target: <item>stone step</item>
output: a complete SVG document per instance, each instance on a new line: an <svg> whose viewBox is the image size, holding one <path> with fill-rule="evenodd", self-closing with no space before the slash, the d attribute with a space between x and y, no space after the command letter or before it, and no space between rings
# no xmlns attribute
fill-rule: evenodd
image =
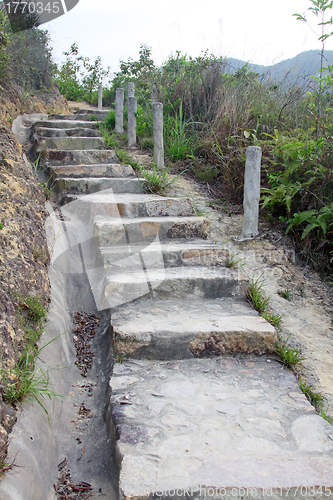
<svg viewBox="0 0 333 500"><path fill-rule="evenodd" d="M142 192L142 187L145 181L137 178L113 178L109 177L87 178L71 178L67 177L65 178L57 178L54 182L57 193L61 195L61 198L65 204L67 194L76 194L80 195L85 194L90 194L112 189L113 193L127 193L138 194ZM72 196L69 201L73 201Z"/></svg>
<svg viewBox="0 0 333 500"><path fill-rule="evenodd" d="M101 164L119 164L119 160L114 150L99 150L95 149L87 150L71 150L43 149L41 153L41 162L49 167L56 166L62 166L66 165L70 166L75 165L79 165L83 166Z"/></svg>
<svg viewBox="0 0 333 500"><path fill-rule="evenodd" d="M194 298L205 298L209 299L227 297L244 298L248 279L247 274L225 268L207 267L196 267L164 268L162 259L150 267L144 265L144 256L142 251L140 254L124 259L105 271L104 292L105 302L112 308L129 302L140 297L148 298L151 294L156 299L172 299L176 298L182 301L190 296ZM127 265L129 259L132 270L128 270ZM136 264L136 270L133 272L134 264Z"/></svg>
<svg viewBox="0 0 333 500"><path fill-rule="evenodd" d="M76 200L78 206L82 204L89 204L91 213L93 217L112 218L120 217L127 218L134 218L168 216L187 216L195 214L192 203L191 198L178 198L164 197L156 195L136 194L115 194L114 194L111 189L89 195L77 195L69 194L65 196L64 201L68 203Z"/></svg>
<svg viewBox="0 0 333 500"><path fill-rule="evenodd" d="M145 500L157 496L164 499L211 498L239 499L244 498L289 498L286 491L299 500L313 497L313 491L325 491L329 495L333 482L333 453L332 426L318 415L300 390L295 376L274 359L217 357L213 359L196 359L167 361L133 360L115 364L111 381L111 412L116 432L116 454L119 466L119 498ZM303 485L303 496L297 493Z"/></svg>
<svg viewBox="0 0 333 500"><path fill-rule="evenodd" d="M104 145L103 139L99 137L49 137L47 138L42 138L38 140L37 153L43 151L44 149L49 150L59 150L63 151L82 150L82 151L89 150L96 150L103 149Z"/></svg>
<svg viewBox="0 0 333 500"><path fill-rule="evenodd" d="M50 114L49 117L50 120L71 120L90 121L95 121L99 122L104 120L107 115L108 115L109 111L89 110L78 110L81 112L76 112L72 114Z"/></svg>
<svg viewBox="0 0 333 500"><path fill-rule="evenodd" d="M120 260L144 250L144 255L145 263L160 261L162 255L164 267L199 266L226 266L230 254L228 250L209 242L197 239L181 241L176 241L171 239L169 240L160 241L155 244L148 245L131 245L119 246L101 247L100 250L104 263L106 269L116 263Z"/></svg>
<svg viewBox="0 0 333 500"><path fill-rule="evenodd" d="M113 331L114 349L117 357L159 359L177 359L239 353L260 355L274 352L276 345L276 330L244 301L227 298L221 299L197 299L193 296L180 301L176 299L164 300L146 300L123 305L112 312L111 323Z"/></svg>
<svg viewBox="0 0 333 500"><path fill-rule="evenodd" d="M65 165L53 166L52 169L53 173L58 177L65 178L73 178L77 179L84 178L93 178L100 177L107 178L134 177L135 175L133 168L129 165L116 163L114 164L109 164L104 164L78 165Z"/></svg>
<svg viewBox="0 0 333 500"><path fill-rule="evenodd" d="M94 129L98 130L99 126L98 122L79 120L74 121L72 120L39 120L34 123L35 128L42 128L63 129L67 129L80 127L81 128L90 129Z"/></svg>
<svg viewBox="0 0 333 500"><path fill-rule="evenodd" d="M75 113L72 114L77 115L84 115L86 114L90 116L93 115L99 114L102 116L106 116L110 113L110 109L104 110L106 109L99 109L95 108L97 109L79 109L73 112Z"/></svg>
<svg viewBox="0 0 333 500"><path fill-rule="evenodd" d="M117 218L105 221L95 221L95 233L99 240L99 245L102 247L113 245L142 244L148 244L158 240L164 240L168 238L200 238L207 239L210 222L208 218L202 217L151 217L149 218L123 219Z"/></svg>
<svg viewBox="0 0 333 500"><path fill-rule="evenodd" d="M100 137L100 133L98 129L94 128L88 128L79 126L81 127L60 128L36 127L34 131L35 136L39 138L52 137Z"/></svg>

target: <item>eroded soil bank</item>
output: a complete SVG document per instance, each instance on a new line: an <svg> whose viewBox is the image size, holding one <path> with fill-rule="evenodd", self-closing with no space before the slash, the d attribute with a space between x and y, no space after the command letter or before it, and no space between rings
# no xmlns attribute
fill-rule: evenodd
<svg viewBox="0 0 333 500"><path fill-rule="evenodd" d="M54 90L38 92L23 99L23 92L18 88L1 88L0 99L0 221L0 340L0 369L7 370L14 366L23 350L23 340L26 330L32 326L20 303L24 302L25 297L39 297L40 303L47 306L50 295L50 286L47 272L48 254L44 226L44 222L47 215L45 208L45 197L32 168L26 165L22 157L23 150L11 130L12 121L21 113L61 111L66 112L68 108L65 99ZM3 402L0 392L0 447L5 443L16 419L15 408Z"/></svg>

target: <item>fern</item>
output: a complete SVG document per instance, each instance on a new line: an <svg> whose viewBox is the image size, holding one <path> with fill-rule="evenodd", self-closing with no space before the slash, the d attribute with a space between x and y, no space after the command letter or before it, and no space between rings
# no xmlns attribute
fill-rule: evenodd
<svg viewBox="0 0 333 500"><path fill-rule="evenodd" d="M319 210L310 210L295 214L293 219L289 222L288 227L286 233L288 233L292 227L307 223L307 225L304 229L302 234L301 239L303 239L311 233L314 229L318 229L322 231L324 237L326 236L327 232L333 225L333 202Z"/></svg>

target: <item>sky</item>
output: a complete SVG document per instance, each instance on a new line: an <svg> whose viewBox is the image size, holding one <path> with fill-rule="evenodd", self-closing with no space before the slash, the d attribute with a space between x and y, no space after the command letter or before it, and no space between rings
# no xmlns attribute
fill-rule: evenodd
<svg viewBox="0 0 333 500"><path fill-rule="evenodd" d="M258 64L270 65L292 57L305 50L320 49L319 34L315 34L312 30L319 31L317 18L306 10L311 6L310 0L191 0L168 0L163 2L156 0L80 0L77 6L65 15L41 27L49 30L52 42L54 58L57 63L64 60L63 52L69 49L74 42L78 45L80 54L93 59L101 55L103 67L111 66L111 73L119 70L119 60L138 59L141 43L150 46L155 64L160 65L178 50L185 54L195 57L206 51L219 57L233 57ZM293 17L294 13L307 14L311 27ZM326 49L333 50L333 37L326 42Z"/></svg>

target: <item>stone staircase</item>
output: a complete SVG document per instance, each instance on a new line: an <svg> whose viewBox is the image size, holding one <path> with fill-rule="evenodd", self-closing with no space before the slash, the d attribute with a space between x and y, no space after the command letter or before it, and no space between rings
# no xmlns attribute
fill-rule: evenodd
<svg viewBox="0 0 333 500"><path fill-rule="evenodd" d="M35 122L33 129L34 151L41 156L40 162L54 177L62 218L70 244L79 246L82 265L88 276L98 310L111 308L115 363L111 381L111 414L114 427L115 455L119 471L119 498L127 498L216 497L243 498L249 488L253 489L251 496L264 497L285 495L285 489L294 488L294 498L314 497L310 488L333 487L333 431L331 426L317 415L301 391L294 375L284 368L273 354L277 335L274 328L246 303L244 293L249 278L240 271L227 268L228 250L207 240L210 220L196 216L190 199L165 197L143 194L145 181L139 180L130 166L121 164L113 151L103 149L96 122L90 120L92 113L81 111L72 115L54 115L48 120ZM103 112L95 116L101 121Z"/></svg>

